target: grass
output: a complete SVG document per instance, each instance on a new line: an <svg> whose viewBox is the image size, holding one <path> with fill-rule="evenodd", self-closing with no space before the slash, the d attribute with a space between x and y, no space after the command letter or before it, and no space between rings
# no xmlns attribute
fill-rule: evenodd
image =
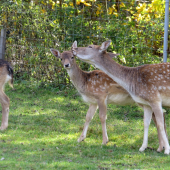
<svg viewBox="0 0 170 170"><path fill-rule="evenodd" d="M59 91L56 89L32 87L24 84L15 84L15 90L11 90L8 86L6 89L6 93L10 98L10 107L9 126L7 130L0 132L0 170L41 170L64 169L72 170L97 169L101 170L112 169L169 169L169 156L167 156L162 153L157 153L158 144L157 131L152 121L151 123L149 133L149 147L145 152L141 153L138 151L143 141L143 111L139 108L135 106L118 106L110 105L108 106L107 121L107 128L109 139L109 143L105 146L101 146L102 140L101 124L97 111L90 125L85 141L78 143L77 140L82 131L85 120L85 116L88 108L88 105L83 102L75 90L67 88L63 91ZM170 120L169 109L166 115L167 130L170 137L169 128Z"/></svg>

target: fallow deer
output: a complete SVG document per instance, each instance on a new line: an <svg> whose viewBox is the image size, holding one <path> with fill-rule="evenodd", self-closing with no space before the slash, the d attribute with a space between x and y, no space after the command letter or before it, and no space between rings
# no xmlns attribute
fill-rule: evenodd
<svg viewBox="0 0 170 170"><path fill-rule="evenodd" d="M67 71L73 84L78 91L81 95L85 102L89 103L90 105L88 111L86 115L86 121L84 126L83 131L78 141L79 142L83 141L86 137L87 132L89 124L94 115L97 108L98 106L99 108L99 114L102 126L103 138L103 144L106 144L108 141L108 137L106 127L106 120L107 104L110 103L118 105L123 105L134 104L134 102L128 93L119 85L108 76L108 75L101 71L97 70L89 72L86 72L80 69L76 63L75 59L71 51L66 51L60 54L60 52L59 51L54 49L50 49L53 55L61 59L61 61L64 67ZM113 56L115 54L110 53L110 56ZM156 124L155 119L153 114L153 119Z"/></svg>
<svg viewBox="0 0 170 170"><path fill-rule="evenodd" d="M170 63L166 63L145 65L140 66L136 67L129 67L123 66L117 63L113 60L111 58L106 51L109 46L111 42L110 40L103 42L101 46L97 45L91 45L87 47L77 47L77 41L74 42L72 46L72 53L82 60L90 64L92 64L106 73L110 77L127 91L136 103L143 105L144 109L144 137L142 147L138 150L143 151L147 148L148 142L148 131L151 119L152 112L154 112L156 120L159 139L159 147L157 150L158 152L162 151L164 146L165 150L164 153L169 155L170 149L168 139L166 135L164 124L163 113L162 106L169 107L170 105Z"/></svg>
<svg viewBox="0 0 170 170"><path fill-rule="evenodd" d="M10 101L8 97L4 92L4 88L6 83L8 82L11 87L13 88L13 70L9 63L8 62L1 59L0 60L0 101L2 108L2 120L0 130L5 130L8 126L9 107Z"/></svg>

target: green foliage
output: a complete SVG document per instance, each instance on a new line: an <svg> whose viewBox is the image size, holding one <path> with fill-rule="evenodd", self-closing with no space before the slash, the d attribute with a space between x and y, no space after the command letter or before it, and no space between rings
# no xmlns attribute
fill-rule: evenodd
<svg viewBox="0 0 170 170"><path fill-rule="evenodd" d="M72 44L74 40L78 40L78 46L86 46L89 44L99 44L108 39L112 39L112 44L108 50L120 54L117 59L117 62L124 65L131 66L136 66L144 64L158 63L162 62L163 44L163 27L164 7L165 9L164 1L158 0L152 0L147 3L136 3L136 1L112 1L97 1L93 0L59 1L50 0L46 1L35 0L31 1L14 0L12 1L1 1L0 12L0 24L5 26L7 30L7 46L6 55L8 60L14 63L15 75L16 79L32 80L42 84L51 83L56 87L63 85L65 86L70 83L68 76L64 71L60 63L50 52L49 48L56 48L61 51L70 50ZM91 66L78 60L78 64L85 70L91 70L96 69Z"/></svg>

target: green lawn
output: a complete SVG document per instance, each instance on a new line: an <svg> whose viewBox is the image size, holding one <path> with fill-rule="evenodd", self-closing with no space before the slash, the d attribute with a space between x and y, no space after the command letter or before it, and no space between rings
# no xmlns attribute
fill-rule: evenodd
<svg viewBox="0 0 170 170"><path fill-rule="evenodd" d="M0 133L0 170L39 170L66 169L70 170L79 169L97 169L101 170L112 169L170 169L170 157L156 151L158 144L157 131L152 121L149 131L149 147L145 152L141 153L138 151L143 141L143 111L139 108L135 106L129 106L123 107L111 105L108 106L107 121L107 129L109 138L109 142L106 146L102 146L102 136L100 119L97 111L90 125L85 141L78 143L77 140L82 131L88 106L81 99L76 90L67 88L63 91L58 91L57 89L29 87L28 85L20 84L15 84L15 90L10 89L7 85L6 93L10 98L10 106L9 125L8 129ZM166 116L167 129L169 136L170 115L168 110Z"/></svg>

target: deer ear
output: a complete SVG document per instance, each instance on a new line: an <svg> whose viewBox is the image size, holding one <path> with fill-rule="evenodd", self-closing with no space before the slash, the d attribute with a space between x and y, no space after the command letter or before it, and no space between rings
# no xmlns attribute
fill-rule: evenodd
<svg viewBox="0 0 170 170"><path fill-rule="evenodd" d="M73 45L72 43L72 48L77 48L77 41L74 41Z"/></svg>
<svg viewBox="0 0 170 170"><path fill-rule="evenodd" d="M60 52L59 51L54 49L50 49L50 50L54 56L57 56L55 57L60 58Z"/></svg>
<svg viewBox="0 0 170 170"><path fill-rule="evenodd" d="M115 58L119 55L121 54L117 54L108 52L107 54L112 58Z"/></svg>
<svg viewBox="0 0 170 170"><path fill-rule="evenodd" d="M109 46L111 42L111 40L110 40L103 42L100 48L101 53L102 51L106 51Z"/></svg>

